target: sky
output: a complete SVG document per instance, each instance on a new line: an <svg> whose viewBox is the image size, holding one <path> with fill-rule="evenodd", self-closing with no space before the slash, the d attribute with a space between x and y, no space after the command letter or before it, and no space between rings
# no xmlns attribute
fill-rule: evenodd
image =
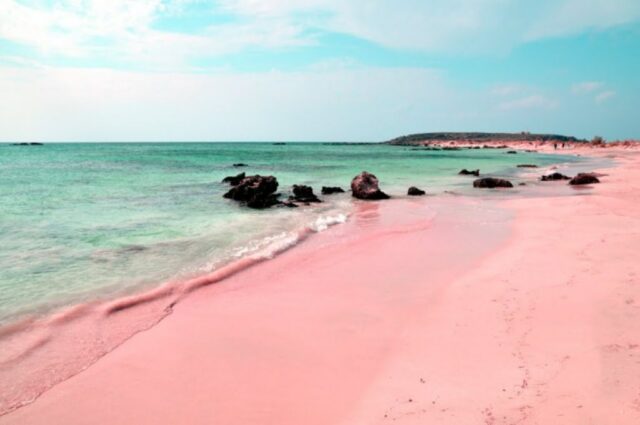
<svg viewBox="0 0 640 425"><path fill-rule="evenodd" d="M411 133L437 131L515 131L547 132L590 138L598 134L609 140L640 138L640 0L132 0L0 0L0 141L380 141Z"/></svg>

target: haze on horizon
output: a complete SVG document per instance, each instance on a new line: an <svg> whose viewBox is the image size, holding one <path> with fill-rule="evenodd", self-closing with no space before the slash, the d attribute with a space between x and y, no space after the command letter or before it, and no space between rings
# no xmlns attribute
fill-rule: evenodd
<svg viewBox="0 0 640 425"><path fill-rule="evenodd" d="M636 0L544 0L538 1L456 0L406 1L304 0L0 0L0 141L124 141L297 140L378 141L409 133L436 131L513 131L550 132L589 138L597 134L609 139L640 138L640 2Z"/></svg>

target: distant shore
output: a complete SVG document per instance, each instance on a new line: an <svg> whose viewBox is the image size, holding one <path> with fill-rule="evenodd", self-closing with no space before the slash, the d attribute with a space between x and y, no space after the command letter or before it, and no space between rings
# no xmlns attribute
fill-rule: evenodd
<svg viewBox="0 0 640 425"><path fill-rule="evenodd" d="M603 149L571 144L562 151L582 155L605 156L618 162L613 169L593 170L603 176L599 185L574 190L579 196L557 196L563 182L549 183L548 196L518 197L485 196L476 198L449 196L379 202L356 202L352 218L269 261L234 274L221 285L208 286L184 299L165 320L130 339L81 373L47 391L33 403L0 418L0 423L33 424L223 423L228 424L446 423L597 423L636 424L640 419L640 398L635 377L640 356L640 268L635 261L640 231L640 152L633 146L618 145ZM509 148L554 151L553 143L509 142ZM464 148L464 141L447 141L423 146ZM491 147L505 142L486 141Z"/></svg>

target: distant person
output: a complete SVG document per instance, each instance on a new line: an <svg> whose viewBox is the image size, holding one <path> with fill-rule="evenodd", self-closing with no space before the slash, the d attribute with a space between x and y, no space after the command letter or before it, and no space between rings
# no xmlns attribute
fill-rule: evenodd
<svg viewBox="0 0 640 425"><path fill-rule="evenodd" d="M557 143L554 143L554 150L557 150Z"/></svg>

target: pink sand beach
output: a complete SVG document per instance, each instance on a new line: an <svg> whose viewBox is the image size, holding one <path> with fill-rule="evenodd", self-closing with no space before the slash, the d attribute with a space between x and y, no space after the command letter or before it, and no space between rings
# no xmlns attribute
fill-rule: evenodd
<svg viewBox="0 0 640 425"><path fill-rule="evenodd" d="M601 184L578 188L567 187L566 182L550 183L547 192L533 196L445 196L375 202L357 202L349 221L305 240L302 245L186 295L161 322L137 334L81 372L45 392L32 403L0 417L0 424L90 425L95 424L248 424L273 425L386 424L640 424L640 150L627 146L562 151L613 158L617 166L601 171Z"/></svg>

